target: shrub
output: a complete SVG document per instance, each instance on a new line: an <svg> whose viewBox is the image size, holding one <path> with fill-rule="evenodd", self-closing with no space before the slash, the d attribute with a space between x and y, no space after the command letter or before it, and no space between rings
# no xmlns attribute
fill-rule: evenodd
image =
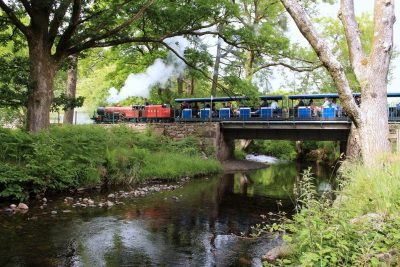
<svg viewBox="0 0 400 267"><path fill-rule="evenodd" d="M285 229L290 231L284 233L284 240L290 243L293 249L292 254L284 259L278 261L278 265L325 266L394 266L399 262L400 238L400 171L399 158L385 158L381 169L373 169L357 163L345 163L342 170L342 190L337 192L338 196L334 203L327 197L317 199L315 190L311 185L311 177L309 173L303 174L303 190L300 196L300 202L302 209L289 223L285 222L285 227L273 226L272 229Z"/></svg>
<svg viewBox="0 0 400 267"><path fill-rule="evenodd" d="M73 126L53 127L48 131L32 134L17 130L0 129L0 163L0 197L8 197L20 199L25 199L32 193L61 190L83 186L92 186L100 183L104 177L111 183L118 184L128 184L151 178L170 178L175 179L182 176L191 176L220 170L220 165L214 160L207 161L200 158L201 148L197 139L193 138L187 138L180 141L174 141L150 132L140 133L123 126L118 126L107 128L96 125L84 125L82 126Z"/></svg>

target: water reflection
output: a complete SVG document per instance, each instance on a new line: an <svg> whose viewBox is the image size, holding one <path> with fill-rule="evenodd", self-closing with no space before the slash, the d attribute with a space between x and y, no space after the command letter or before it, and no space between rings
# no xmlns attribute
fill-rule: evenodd
<svg viewBox="0 0 400 267"><path fill-rule="evenodd" d="M75 210L71 213L60 213L56 216L51 216L36 208L31 209L28 214L9 216L0 214L0 266L184 266L248 266L253 259L261 256L269 248L277 244L279 240L265 238L261 239L244 239L237 236L242 232L246 232L252 225L261 222L260 214L277 211L282 209L290 210L294 207L288 198L296 178L297 172L296 166L286 165L244 174L227 175L206 180L196 180L173 192L162 192L140 199L126 201L124 206L118 206L111 209L87 209ZM65 208L62 199L49 203L49 210L60 210ZM282 199L282 206L277 205L277 199Z"/></svg>

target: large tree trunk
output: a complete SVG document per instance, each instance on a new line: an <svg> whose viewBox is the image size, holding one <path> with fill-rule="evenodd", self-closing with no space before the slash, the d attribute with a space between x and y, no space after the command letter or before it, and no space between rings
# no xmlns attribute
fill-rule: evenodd
<svg viewBox="0 0 400 267"><path fill-rule="evenodd" d="M389 130L386 107L387 103L387 77L389 69L389 64L393 48L393 25L395 20L394 11L394 0L375 0L374 13L374 38L371 53L367 56L362 47L359 27L355 17L353 0L341 0L341 5L339 17L344 27L351 64L361 88L361 108L357 107L352 95L352 92L343 67L333 54L328 45L317 32L306 13L297 0L280 0L287 10L304 36L308 40L320 59L331 75L336 85L344 109L350 117L358 131L362 158L365 164L371 166L378 155L390 151L388 138Z"/></svg>
<svg viewBox="0 0 400 267"><path fill-rule="evenodd" d="M78 63L78 56L76 55L71 55L69 58L68 74L67 81L67 89L66 93L67 97L71 98L75 98L76 96L77 77L78 69L77 71ZM71 109L66 109L64 113L63 124L72 124L73 122L74 114L74 110L73 108Z"/></svg>
<svg viewBox="0 0 400 267"><path fill-rule="evenodd" d="M29 50L31 66L30 67L30 84L27 111L27 130L31 132L36 132L42 129L47 129L50 125L50 110L53 99L54 76L57 70L57 63L51 58L50 53L46 47L47 45L43 42L39 40L30 40L29 45Z"/></svg>
<svg viewBox="0 0 400 267"><path fill-rule="evenodd" d="M178 85L177 92L180 97L183 93L183 85L184 79L183 74L179 74L178 78L177 79L177 87Z"/></svg>
<svg viewBox="0 0 400 267"><path fill-rule="evenodd" d="M212 82L211 95L214 96L215 96L217 92L217 88L219 73L219 67L222 55L222 50L221 43L222 45L222 40L219 36L218 38L217 45L217 52L215 61L214 65L214 69L213 73Z"/></svg>
<svg viewBox="0 0 400 267"><path fill-rule="evenodd" d="M248 51L246 54L245 72L245 78L246 80L251 82L253 78L253 67L255 58L255 54L254 51Z"/></svg>

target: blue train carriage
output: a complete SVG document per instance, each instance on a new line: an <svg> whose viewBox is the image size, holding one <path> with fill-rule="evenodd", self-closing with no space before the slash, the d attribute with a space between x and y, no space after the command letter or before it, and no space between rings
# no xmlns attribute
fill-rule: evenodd
<svg viewBox="0 0 400 267"><path fill-rule="evenodd" d="M180 105L179 112L176 113L175 120L178 121L202 121L211 120L215 121L222 120L227 120L231 119L235 117L234 110L231 102L241 102L249 99L244 96L232 96L230 97L215 97L193 98L185 98L175 99L175 102ZM221 107L217 108L217 105Z"/></svg>
<svg viewBox="0 0 400 267"><path fill-rule="evenodd" d="M348 119L340 104L338 93L325 93L327 94L297 95L288 95L289 103L290 117L297 120L348 120ZM388 104L387 104L389 121L400 121L400 93L387 93L388 100ZM353 93L353 96L360 105L361 102L361 93Z"/></svg>
<svg viewBox="0 0 400 267"><path fill-rule="evenodd" d="M400 92L398 93L388 93L387 95L388 99L388 103L387 105L389 121L400 121Z"/></svg>
<svg viewBox="0 0 400 267"><path fill-rule="evenodd" d="M289 95L288 97L289 101L288 105L290 118L298 120L347 120L347 118L343 112L342 108L340 104L339 98L337 93L328 93L324 94L313 94L309 95L305 94L299 95Z"/></svg>

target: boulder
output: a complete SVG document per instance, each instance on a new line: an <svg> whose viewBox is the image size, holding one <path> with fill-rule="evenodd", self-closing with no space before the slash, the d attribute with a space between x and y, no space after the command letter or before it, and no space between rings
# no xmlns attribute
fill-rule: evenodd
<svg viewBox="0 0 400 267"><path fill-rule="evenodd" d="M22 203L19 203L18 207L17 208L21 210L28 210L29 208L26 204Z"/></svg>
<svg viewBox="0 0 400 267"><path fill-rule="evenodd" d="M285 256L289 254L290 254L291 250L290 246L287 245L287 244L283 244L270 250L264 255L262 256L262 260L271 263L275 262L275 260L279 257Z"/></svg>

